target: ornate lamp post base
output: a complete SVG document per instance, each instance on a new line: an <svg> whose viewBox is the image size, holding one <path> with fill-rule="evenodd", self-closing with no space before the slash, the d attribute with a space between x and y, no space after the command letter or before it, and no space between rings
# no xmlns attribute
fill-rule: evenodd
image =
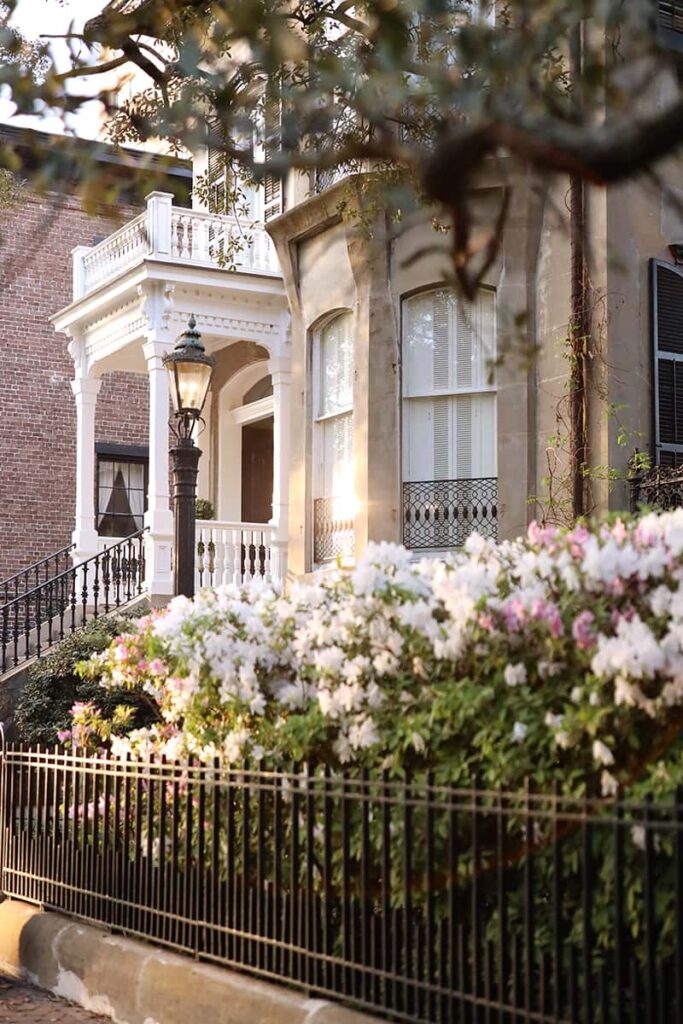
<svg viewBox="0 0 683 1024"><path fill-rule="evenodd" d="M195 571L195 508L198 465L201 451L193 442L191 438L181 438L170 450L172 465L174 509L174 594L181 594L191 599L194 595Z"/></svg>

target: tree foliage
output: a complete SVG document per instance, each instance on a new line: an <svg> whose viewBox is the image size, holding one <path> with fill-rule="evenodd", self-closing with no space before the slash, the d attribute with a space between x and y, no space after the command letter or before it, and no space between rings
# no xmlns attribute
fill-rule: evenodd
<svg viewBox="0 0 683 1024"><path fill-rule="evenodd" d="M676 149L683 134L683 101L675 53L660 46L656 23L658 5L645 0L499 0L492 9L490 0L141 0L110 0L78 36L70 35L73 68L60 75L53 70L27 90L24 63L15 61L0 72L22 108L73 110L82 99L66 83L89 76L88 97L103 73L134 66L146 75L150 86L121 108L113 107L105 88L100 95L111 111L111 139L120 142L160 137L179 147L209 142L249 175L355 167L370 172L364 180L381 188L382 202L397 213L419 200L432 204L452 228L453 263L465 291L471 293L496 254L516 177L530 169L541 176L570 173L603 184L636 176ZM484 232L478 227L471 192L492 162L502 184L497 215L487 211ZM669 87L652 102L664 74Z"/></svg>

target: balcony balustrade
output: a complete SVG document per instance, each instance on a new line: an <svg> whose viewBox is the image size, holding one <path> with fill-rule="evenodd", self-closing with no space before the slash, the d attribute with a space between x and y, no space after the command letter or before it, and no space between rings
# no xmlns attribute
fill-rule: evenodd
<svg viewBox="0 0 683 1024"><path fill-rule="evenodd" d="M147 202L147 210L123 226L94 247L77 249L74 254L74 300L86 295L146 259L161 260L197 267L216 267L250 273L279 274L279 267L274 247L263 226L233 217L173 206L171 195L152 193Z"/></svg>

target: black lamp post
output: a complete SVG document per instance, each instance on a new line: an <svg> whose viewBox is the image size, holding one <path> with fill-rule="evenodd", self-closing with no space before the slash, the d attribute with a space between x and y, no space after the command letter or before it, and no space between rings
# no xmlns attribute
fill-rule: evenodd
<svg viewBox="0 0 683 1024"><path fill-rule="evenodd" d="M169 373L171 393L175 416L171 426L177 442L171 449L174 499L174 593L192 598L194 594L195 550L195 509L198 466L201 451L194 443L193 434L201 416L208 392L216 357L207 355L196 327L196 320L192 314L187 329L179 339L173 351L164 357L164 363Z"/></svg>

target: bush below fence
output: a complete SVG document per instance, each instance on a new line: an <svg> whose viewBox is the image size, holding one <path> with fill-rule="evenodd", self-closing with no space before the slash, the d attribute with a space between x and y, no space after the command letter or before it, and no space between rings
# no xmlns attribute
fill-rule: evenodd
<svg viewBox="0 0 683 1024"><path fill-rule="evenodd" d="M293 766L290 772L246 765L229 769L209 764L138 761L6 745L1 766L2 892L215 962L334 997L398 1020L418 1022L540 1021L683 1022L683 800L635 803L573 800L527 790L521 794L437 785L431 779Z"/></svg>

